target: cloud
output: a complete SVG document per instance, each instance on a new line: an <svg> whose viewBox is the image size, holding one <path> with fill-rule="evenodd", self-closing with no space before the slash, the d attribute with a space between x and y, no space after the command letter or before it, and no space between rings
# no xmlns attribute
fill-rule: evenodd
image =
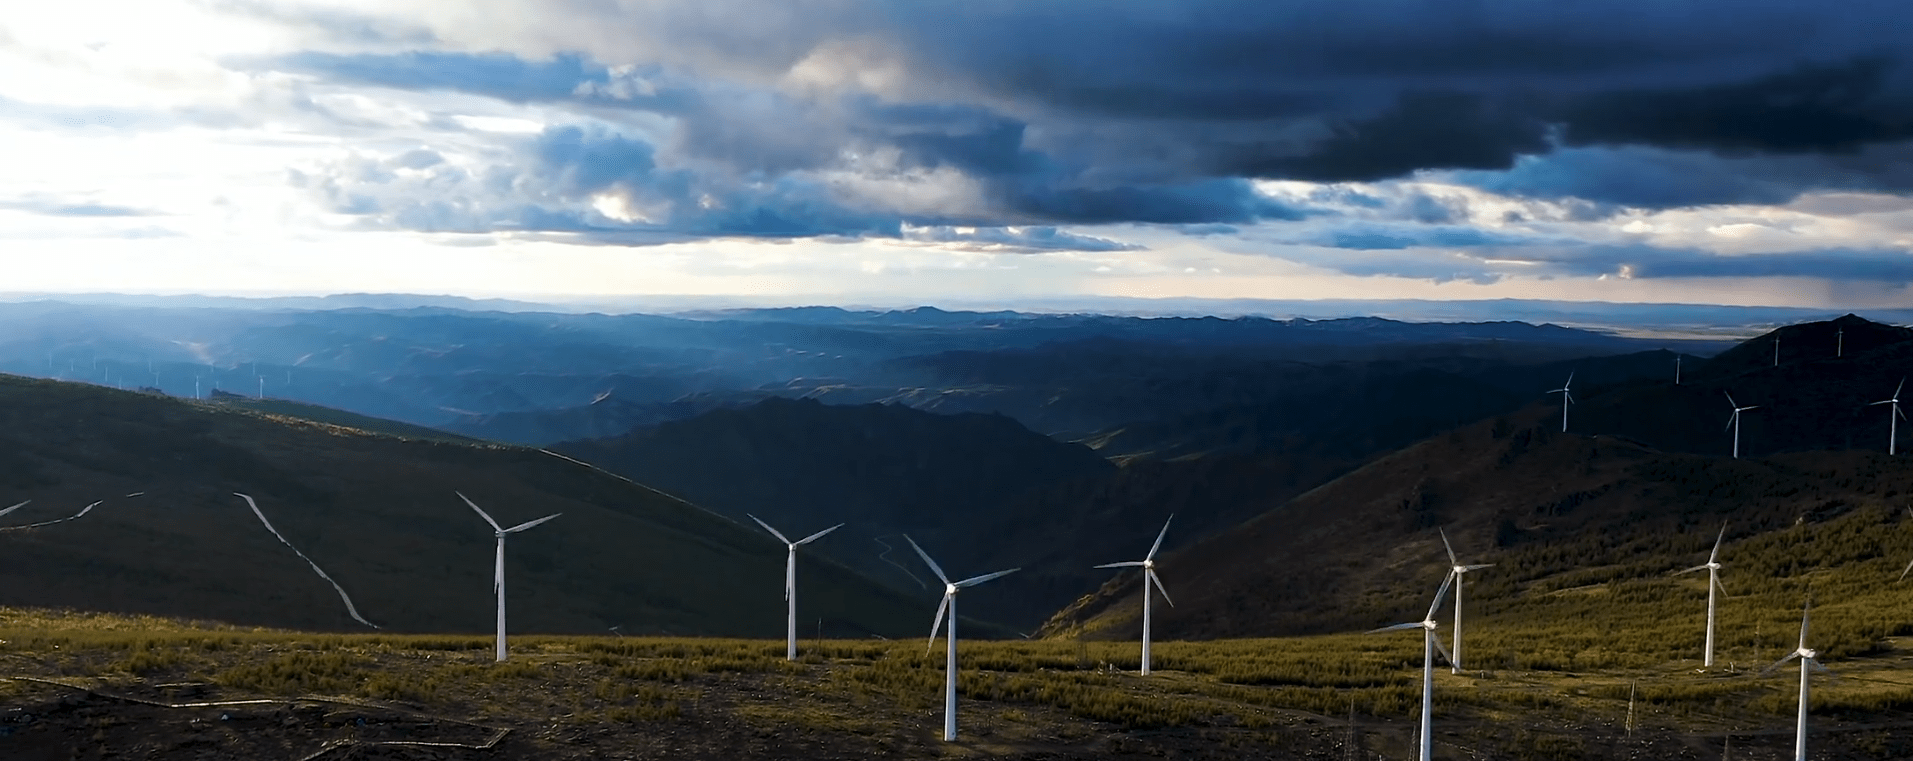
<svg viewBox="0 0 1913 761"><path fill-rule="evenodd" d="M0 209L7 209L49 216L78 217L128 217L149 216L155 212L132 207L88 201L72 201L40 195L30 195L11 199L0 199Z"/></svg>
<svg viewBox="0 0 1913 761"><path fill-rule="evenodd" d="M904 241L940 244L943 248L994 253L1037 253L1057 251L1109 252L1144 250L1143 246L1093 236L1071 233L1047 226L1030 227L964 228L946 226L904 227L901 237Z"/></svg>

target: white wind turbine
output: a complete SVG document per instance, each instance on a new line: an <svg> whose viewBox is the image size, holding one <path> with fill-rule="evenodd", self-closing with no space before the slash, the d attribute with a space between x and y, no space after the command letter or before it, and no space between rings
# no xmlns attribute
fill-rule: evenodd
<svg viewBox="0 0 1913 761"><path fill-rule="evenodd" d="M1718 561L1718 552L1724 539L1725 523L1724 521L1707 563L1677 572L1673 575L1679 575L1704 570L1708 571L1709 587L1704 658L1704 667L1711 668L1714 664L1717 593L1724 595L1724 588L1718 580L1718 571L1723 567Z"/></svg>
<svg viewBox="0 0 1913 761"><path fill-rule="evenodd" d="M1872 403L1867 406L1875 406L1883 404L1891 404L1889 418L1890 423L1889 434L1889 456L1896 455L1897 427L1897 421L1906 417L1900 408L1899 395L1904 386L1905 378L1903 378L1890 399Z"/></svg>
<svg viewBox="0 0 1913 761"><path fill-rule="evenodd" d="M1445 535L1445 530L1438 529L1451 562L1450 575L1454 581L1455 603L1454 628L1452 634L1452 652L1448 654L1452 669L1452 673L1459 674L1461 670L1462 630L1463 574L1472 571L1492 567L1493 564L1461 565Z"/></svg>
<svg viewBox="0 0 1913 761"><path fill-rule="evenodd" d="M1680 385L1681 377L1681 364L1682 358L1678 354L1676 357L1676 371L1674 379L1674 385Z"/></svg>
<svg viewBox="0 0 1913 761"><path fill-rule="evenodd" d="M1422 709L1419 733L1419 761L1432 761L1432 703L1433 657L1436 652L1440 652L1452 662L1453 658L1443 648L1436 633L1438 626L1433 617L1437 611L1449 587L1456 578L1451 572L1445 578L1423 621L1404 623L1373 630L1369 633L1414 629L1422 629L1424 633L1424 656Z"/></svg>
<svg viewBox="0 0 1913 761"><path fill-rule="evenodd" d="M521 532L556 518L562 514L553 514L508 528L503 528L486 513L462 493L454 492L495 530L496 543L494 587L497 601L496 624L496 660L503 663L507 658L506 633L506 614L504 577L505 539L508 534Z"/></svg>
<svg viewBox="0 0 1913 761"><path fill-rule="evenodd" d="M1733 407L1732 413L1726 427L1733 430L1733 445L1732 450L1734 458L1738 458L1738 450L1741 413L1748 410L1757 409L1759 406L1739 406L1727 392L1723 391Z"/></svg>
<svg viewBox="0 0 1913 761"><path fill-rule="evenodd" d="M778 539L786 544L788 549L785 585L785 598L788 604L787 633L787 660L796 661L797 637L796 633L797 619L795 593L796 547L815 541L846 524L841 523L794 542L760 519L747 513L755 521Z"/></svg>
<svg viewBox="0 0 1913 761"><path fill-rule="evenodd" d="M1009 574L1021 569L1015 568L970 578L952 583L937 564L906 534L905 539L945 585L945 590L935 618L927 649L933 646L939 629L943 624L946 610L948 614L944 740L951 741L956 740L957 627L956 595L962 589L980 584Z"/></svg>
<svg viewBox="0 0 1913 761"><path fill-rule="evenodd" d="M23 507L30 503L32 500L26 500L0 510L0 518Z"/></svg>
<svg viewBox="0 0 1913 761"><path fill-rule="evenodd" d="M1547 393L1562 393L1562 432L1568 431L1568 406L1573 403L1570 389L1572 380L1574 373L1571 371L1570 375L1562 388L1551 391Z"/></svg>
<svg viewBox="0 0 1913 761"><path fill-rule="evenodd" d="M1139 567L1143 569L1143 613L1140 675L1147 676L1151 673L1151 584L1166 600L1173 608L1173 602L1160 581L1155 571L1154 557L1162 543L1168 528L1174 516L1171 514L1144 560L1113 563L1094 566L1098 568Z"/></svg>
<svg viewBox="0 0 1913 761"><path fill-rule="evenodd" d="M1804 609L1798 648L1762 671L1760 675L1764 676L1797 657L1800 661L1800 683L1796 732L1795 761L1806 761L1806 723L1809 704L1809 669L1832 675L1830 671L1816 660L1817 652L1806 646L1811 603L1810 599Z"/></svg>

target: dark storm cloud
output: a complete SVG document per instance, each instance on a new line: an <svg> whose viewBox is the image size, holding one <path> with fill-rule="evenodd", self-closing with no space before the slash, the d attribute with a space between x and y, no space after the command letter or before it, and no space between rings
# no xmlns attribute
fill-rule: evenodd
<svg viewBox="0 0 1913 761"><path fill-rule="evenodd" d="M1354 229L1316 243L1351 250L1508 244L1483 232L1473 244L1453 230L1468 218L1464 201L1427 196L1381 199L1342 189L1338 198L1274 200L1252 180L1379 181L1431 173L1507 195L1552 200L1578 220L1597 219L1623 208L1785 202L1810 189L1913 190L1913 70L1909 70L1908 11L1887 3L1802 4L1791 0L1626 0L1594 4L1551 4L1517 0L1240 1L1062 0L1047 2L895 3L849 0L788 11L739 0L631 4L546 0L519 4L500 29L528 23L520 53L422 51L380 55L305 52L233 65L309 73L324 81L422 91L462 91L512 102L557 104L587 122L623 123L629 134L559 126L529 144L510 176L466 183L496 197L481 203L413 201L339 186L337 205L406 221L560 231L659 229L688 235L898 236L905 227L1032 227L1133 222L1205 229L1346 213L1436 226L1421 233ZM964 204L912 205L875 189L950 182L965 182ZM620 224L589 208L589 197L627 193L649 222ZM496 183L545 184L549 199L527 189L512 213L498 213ZM341 37L392 36L408 26L345 20ZM505 30L465 49L495 49L515 38ZM424 36L450 40L457 32L434 28Z"/></svg>

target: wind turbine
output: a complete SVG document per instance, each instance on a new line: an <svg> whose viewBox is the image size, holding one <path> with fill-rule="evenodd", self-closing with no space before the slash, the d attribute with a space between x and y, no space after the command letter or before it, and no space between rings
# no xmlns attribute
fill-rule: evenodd
<svg viewBox="0 0 1913 761"><path fill-rule="evenodd" d="M797 638L796 633L797 618L795 594L796 547L815 541L846 524L841 523L816 533L796 542L792 542L779 532L757 517L746 513L756 522L788 546L785 586L785 598L788 604L787 635L787 660L796 661Z"/></svg>
<svg viewBox="0 0 1913 761"><path fill-rule="evenodd" d="M1733 407L1732 413L1726 427L1733 429L1733 457L1738 459L1738 448L1741 412L1758 408L1758 406L1739 406L1727 392L1723 391Z"/></svg>
<svg viewBox="0 0 1913 761"><path fill-rule="evenodd" d="M1571 371L1570 375L1562 388L1547 393L1559 393L1563 394L1562 401L1562 432L1568 431L1568 406L1573 403L1570 390L1572 378L1575 374Z"/></svg>
<svg viewBox="0 0 1913 761"><path fill-rule="evenodd" d="M1681 377L1681 367L1682 357L1679 355L1676 356L1676 371L1674 381L1674 385L1680 385Z"/></svg>
<svg viewBox="0 0 1913 761"><path fill-rule="evenodd" d="M1773 366L1778 367L1779 363L1780 337L1776 334L1773 342L1774 350Z"/></svg>
<svg viewBox="0 0 1913 761"><path fill-rule="evenodd" d="M1836 334L1837 339L1836 348L1836 358L1843 357L1844 333L1844 328L1838 328Z"/></svg>
<svg viewBox="0 0 1913 761"><path fill-rule="evenodd" d="M506 617L504 575L505 541L508 534L521 532L556 518L561 514L553 514L508 528L503 528L486 513L461 492L455 492L461 499L484 519L494 530L496 539L495 570L494 588L497 600L496 639L496 660L501 663L507 659L506 635Z"/></svg>
<svg viewBox="0 0 1913 761"><path fill-rule="evenodd" d="M1890 399L1872 403L1867 406L1875 406L1883 404L1891 404L1889 419L1890 423L1889 436L1889 456L1896 455L1897 428L1897 420L1906 417L1899 407L1900 401L1898 397L1904 386L1905 378L1903 378Z"/></svg>
<svg viewBox="0 0 1913 761"><path fill-rule="evenodd" d="M1423 621L1393 625L1368 632L1375 633L1420 628L1424 633L1424 658L1421 723L1419 733L1420 752L1419 761L1432 761L1432 670L1434 653L1440 652L1452 662L1453 658L1443 648L1436 633L1438 625L1433 618L1455 577L1451 571L1445 578Z"/></svg>
<svg viewBox="0 0 1913 761"><path fill-rule="evenodd" d="M1163 595L1173 608L1173 602L1154 570L1155 566L1153 558L1161 546L1167 530L1174 516L1171 514L1144 560L1113 563L1094 566L1098 568L1139 567L1143 569L1143 614L1140 674L1147 677L1151 672L1151 584Z"/></svg>
<svg viewBox="0 0 1913 761"><path fill-rule="evenodd" d="M956 740L957 628L956 595L962 589L980 584L1009 574L1021 569L1015 568L974 577L952 583L937 564L906 534L904 538L945 585L944 595L937 611L927 649L932 648L947 609L949 626L947 643L944 740L951 741Z"/></svg>
<svg viewBox="0 0 1913 761"><path fill-rule="evenodd" d="M1718 571L1723 567L1718 561L1718 554L1721 544L1724 539L1725 523L1724 521L1707 563L1677 572L1674 576L1704 570L1708 570L1709 586L1704 661L1704 667L1711 668L1714 664L1716 609L1716 592L1724 594L1724 588L1718 580Z"/></svg>
<svg viewBox="0 0 1913 761"><path fill-rule="evenodd" d="M1806 761L1806 722L1809 703L1809 673L1811 669L1830 674L1832 673L1816 660L1817 652L1806 646L1811 602L1810 598L1804 609L1798 648L1762 671L1760 675L1765 676L1791 660L1798 658L1800 662L1800 684L1796 732L1795 761Z"/></svg>
<svg viewBox="0 0 1913 761"><path fill-rule="evenodd" d="M1452 633L1452 651L1449 656L1453 674L1461 673L1462 628L1463 575L1468 572L1490 567L1494 564L1461 565L1445 535L1445 530L1438 529L1451 562L1450 575L1454 581L1455 603L1454 629Z"/></svg>

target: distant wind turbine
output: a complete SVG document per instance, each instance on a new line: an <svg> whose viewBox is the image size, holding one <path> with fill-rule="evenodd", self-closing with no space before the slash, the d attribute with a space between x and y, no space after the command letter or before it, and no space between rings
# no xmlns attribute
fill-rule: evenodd
<svg viewBox="0 0 1913 761"><path fill-rule="evenodd" d="M1844 332L1844 328L1838 328L1836 334L1837 341L1836 346L1836 358L1843 357Z"/></svg>
<svg viewBox="0 0 1913 761"><path fill-rule="evenodd" d="M1740 429L1741 412L1759 408L1756 406L1739 406L1727 392L1723 391L1733 407L1733 411L1727 424L1726 428L1731 428L1733 432L1733 445L1732 450L1734 458L1738 458L1738 449Z"/></svg>
<svg viewBox="0 0 1913 761"><path fill-rule="evenodd" d="M1163 586L1155 571L1154 558L1162 543L1173 517L1172 513L1143 561L1128 561L1094 566L1098 568L1136 567L1143 568L1143 613L1140 675L1147 676L1151 673L1151 584L1162 594L1166 601L1173 607L1173 602Z"/></svg>
<svg viewBox="0 0 1913 761"><path fill-rule="evenodd" d="M1724 521L1707 563L1680 571L1673 575L1679 575L1704 570L1708 571L1709 594L1708 599L1704 658L1704 667L1712 667L1714 663L1716 620L1716 593L1724 595L1724 588L1718 580L1718 571L1723 567L1718 561L1718 552L1724 539L1725 523Z"/></svg>
<svg viewBox="0 0 1913 761"><path fill-rule="evenodd" d="M234 492L235 496L242 498L250 507L264 527L303 560L307 562L317 575L329 583L336 591L346 607L348 614L355 620L374 629L382 628L362 617L349 596L342 587L317 564L302 552L274 528L264 515L252 497L246 494Z"/></svg>
<svg viewBox="0 0 1913 761"><path fill-rule="evenodd" d="M1674 381L1674 385L1681 385L1681 367L1682 357L1678 355L1676 357L1676 371Z"/></svg>
<svg viewBox="0 0 1913 761"><path fill-rule="evenodd" d="M1432 702L1433 658L1438 651L1452 662L1453 658L1443 648L1436 633L1438 625L1433 618L1455 577L1451 572L1446 576L1423 621L1398 624L1373 630L1369 633L1414 629L1422 629L1424 633L1424 659L1421 722L1419 732L1419 761L1432 761Z"/></svg>
<svg viewBox="0 0 1913 761"><path fill-rule="evenodd" d="M1899 395L1904 386L1905 379L1904 376L1889 399L1872 403L1867 406L1875 406L1883 404L1891 404L1889 418L1890 423L1889 434L1889 456L1896 455L1897 429L1897 421L1906 417L1900 408Z"/></svg>
<svg viewBox="0 0 1913 761"><path fill-rule="evenodd" d="M486 513L461 492L454 492L495 530L496 543L494 587L497 601L496 626L496 660L501 663L507 659L506 631L506 616L504 574L505 542L507 535L525 531L555 518L562 514L553 514L508 528L503 528Z"/></svg>
<svg viewBox="0 0 1913 761"><path fill-rule="evenodd" d="M1562 432L1568 431L1568 406L1573 403L1570 388L1574 374L1572 371L1563 387L1547 393L1562 393Z"/></svg>
<svg viewBox="0 0 1913 761"><path fill-rule="evenodd" d="M1796 731L1795 761L1806 761L1806 725L1809 702L1809 669L1831 674L1832 673L1816 660L1817 652L1807 647L1807 639L1811 601L1809 600L1804 609L1798 648L1762 671L1760 676L1765 676L1794 659L1800 659L1800 682Z"/></svg>
<svg viewBox="0 0 1913 761"><path fill-rule="evenodd" d="M904 538L945 585L944 595L937 611L927 648L933 646L939 629L943 624L946 610L948 614L944 740L953 742L957 736L956 713L957 661L957 621L956 596L959 591L1015 572L1021 568L1013 568L951 583L938 564L905 533Z"/></svg>
<svg viewBox="0 0 1913 761"><path fill-rule="evenodd" d="M1454 579L1455 601L1454 628L1452 634L1452 651L1449 656L1453 674L1459 674L1461 670L1462 636L1462 611L1464 574L1471 571L1492 567L1494 564L1461 565L1445 535L1445 530L1438 529L1451 562L1450 575Z"/></svg>
<svg viewBox="0 0 1913 761"><path fill-rule="evenodd" d="M1776 335L1773 342L1774 349L1773 366L1778 368L1780 353L1780 337Z"/></svg>
<svg viewBox="0 0 1913 761"><path fill-rule="evenodd" d="M785 598L788 604L787 631L787 660L796 661L797 638L796 634L797 616L795 579L797 547L815 541L846 524L841 523L794 542L760 519L747 513L756 522L788 546L785 586Z"/></svg>

